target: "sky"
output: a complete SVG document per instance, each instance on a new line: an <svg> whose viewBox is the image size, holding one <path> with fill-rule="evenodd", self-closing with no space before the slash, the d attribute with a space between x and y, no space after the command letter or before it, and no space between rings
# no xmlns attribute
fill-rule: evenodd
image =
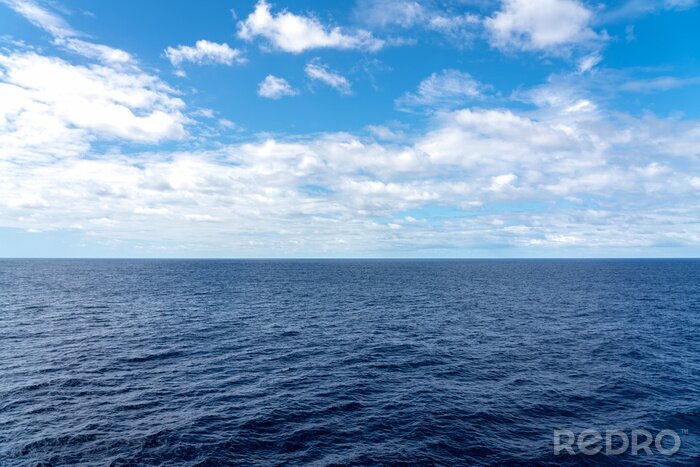
<svg viewBox="0 0 700 467"><path fill-rule="evenodd" d="M697 0L624 0L606 3L574 0L488 0L218 1L196 2L174 1L0 0L0 257L200 257L205 258L410 257L699 257L700 249L700 9Z"/></svg>

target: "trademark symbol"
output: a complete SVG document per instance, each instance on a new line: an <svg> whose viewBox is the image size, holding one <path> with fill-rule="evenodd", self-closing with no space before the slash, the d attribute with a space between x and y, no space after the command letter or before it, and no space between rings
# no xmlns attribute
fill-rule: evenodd
<svg viewBox="0 0 700 467"><path fill-rule="evenodd" d="M682 429L681 432L682 434L687 435L688 433L688 429Z"/></svg>

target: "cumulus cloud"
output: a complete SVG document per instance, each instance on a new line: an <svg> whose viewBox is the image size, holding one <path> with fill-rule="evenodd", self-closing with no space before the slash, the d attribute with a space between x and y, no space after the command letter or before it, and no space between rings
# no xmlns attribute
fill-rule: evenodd
<svg viewBox="0 0 700 467"><path fill-rule="evenodd" d="M382 40L375 38L368 31L362 30L347 32L338 27L326 27L316 18L308 16L297 15L286 10L273 15L271 5L264 0L260 0L256 5L254 11L244 20L238 22L238 36L245 40L250 41L257 37L261 37L267 40L274 48L291 53L300 53L308 50L322 48L345 49L356 49L374 52L382 48L386 44Z"/></svg>
<svg viewBox="0 0 700 467"><path fill-rule="evenodd" d="M555 52L568 47L593 41L600 38L590 27L593 17L593 12L577 0L504 0L501 9L492 16L485 19L484 24L489 35L489 40L493 46L503 49L538 50L549 52Z"/></svg>
<svg viewBox="0 0 700 467"><path fill-rule="evenodd" d="M187 134L185 128L188 120L182 113L184 104L175 91L157 77L143 71L129 53L104 45L83 40L80 33L69 26L61 17L29 0L8 0L8 5L35 25L49 32L55 45L79 54L85 59L79 66L65 59L38 53L21 45L0 51L0 126L0 160L24 163L78 157L86 153L97 139L146 143L153 143L184 138Z"/></svg>
<svg viewBox="0 0 700 467"><path fill-rule="evenodd" d="M485 165L499 164L505 167L512 164L521 165L530 165L540 171L543 165L551 164L550 169L554 169L559 163L579 162L590 166L602 163L601 155L607 146L584 129L570 124L564 124L559 117L555 122L542 121L503 109L484 109L474 108L457 110L440 116L441 126L430 132L416 144L419 149L431 155L431 160L445 164L456 164L466 167L476 168ZM574 154L586 154L584 161L576 161Z"/></svg>
<svg viewBox="0 0 700 467"><path fill-rule="evenodd" d="M319 81L335 89L342 94L349 94L352 92L350 83L348 79L336 72L329 70L328 67L322 64L317 60L307 63L305 70L306 75L312 80Z"/></svg>
<svg viewBox="0 0 700 467"><path fill-rule="evenodd" d="M287 96L293 96L298 94L298 91L295 89L283 78L272 75L268 75L263 81L261 81L258 87L258 95L272 99L278 99Z"/></svg>
<svg viewBox="0 0 700 467"><path fill-rule="evenodd" d="M51 151L61 152L62 148L68 152L83 148L95 135L138 142L154 142L185 137L185 119L181 112L183 103L168 86L153 76L134 70L122 71L103 65L75 65L58 58L44 56L31 52L0 54L0 92L4 105L0 107L0 129L3 141L0 157L13 158L37 149L37 145L48 144ZM56 140L55 146L51 144L51 138Z"/></svg>
<svg viewBox="0 0 700 467"><path fill-rule="evenodd" d="M197 40L194 46L179 45L175 47L168 47L165 51L165 55L172 64L177 67L181 66L185 62L189 62L197 64L216 64L231 65L235 63L242 63L246 60L242 57L242 51L232 48L226 43L217 43L205 40Z"/></svg>
<svg viewBox="0 0 700 467"><path fill-rule="evenodd" d="M448 69L438 73L434 73L420 83L415 93L407 93L396 100L395 104L400 109L408 110L419 107L438 108L449 108L458 107L471 100L480 99L486 87L477 81L468 73L456 70Z"/></svg>
<svg viewBox="0 0 700 467"><path fill-rule="evenodd" d="M103 158L88 146L72 148L77 156L55 154L56 143L36 147L46 156L16 164L8 159L9 151L0 158L0 225L25 229L67 229L97 238L164 246L170 254L205 252L214 244L223 251L244 255L337 254L403 251L423 254L436 246L447 249L488 244L556 251L566 247L651 248L671 239L679 245L691 245L700 239L700 228L695 221L699 212L697 152L700 122L626 117L623 121L599 109L588 119L570 118L561 107L543 107L539 114L501 109L466 108L434 115L427 131L385 142L347 133L269 137L197 151L163 151ZM425 220L431 209L465 213L442 218L438 215ZM542 210L524 211L516 207L523 202L542 203ZM674 169L673 158L684 157L684 171ZM577 207L577 198L588 200Z"/></svg>

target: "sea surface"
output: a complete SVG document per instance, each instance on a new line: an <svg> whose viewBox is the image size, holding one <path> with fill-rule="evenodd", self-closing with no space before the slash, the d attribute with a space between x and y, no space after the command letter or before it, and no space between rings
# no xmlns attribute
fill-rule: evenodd
<svg viewBox="0 0 700 467"><path fill-rule="evenodd" d="M547 465L700 465L700 260L308 260L304 261L108 260L1 260L0 265L0 465L326 465L330 464ZM683 444L677 455L553 455L553 429L567 429L577 433L587 428L678 432Z"/></svg>

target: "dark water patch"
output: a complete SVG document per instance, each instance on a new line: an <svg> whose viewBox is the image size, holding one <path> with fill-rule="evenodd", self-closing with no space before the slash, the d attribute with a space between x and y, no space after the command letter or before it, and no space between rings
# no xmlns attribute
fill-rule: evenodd
<svg viewBox="0 0 700 467"><path fill-rule="evenodd" d="M0 465L383 465L699 465L700 456L700 261L26 261L0 261ZM679 432L684 446L676 456L553 456L552 436L556 428L580 432L585 428L659 431L667 428Z"/></svg>
<svg viewBox="0 0 700 467"><path fill-rule="evenodd" d="M127 357L121 360L119 363L141 363L148 362L157 361L174 358L181 356L183 352L175 351L165 351L161 352L146 353L141 355Z"/></svg>

